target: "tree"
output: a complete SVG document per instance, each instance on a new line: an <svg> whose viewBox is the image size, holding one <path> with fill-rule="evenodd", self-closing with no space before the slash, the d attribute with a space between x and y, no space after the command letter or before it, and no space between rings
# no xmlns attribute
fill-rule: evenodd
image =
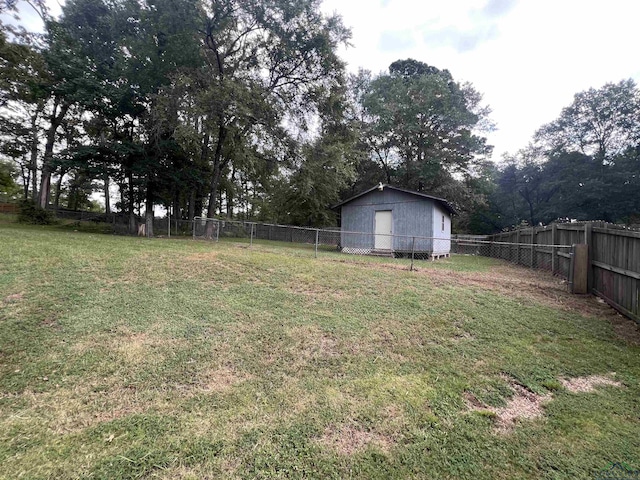
<svg viewBox="0 0 640 480"><path fill-rule="evenodd" d="M0 30L0 106L5 113L0 121L0 135L3 139L1 153L16 162L21 169L25 199L29 197L30 185L32 198L36 200L38 188L37 181L40 140L42 127L41 123L47 100L46 82L47 74L44 58L27 35L14 35L14 41L9 41L8 32Z"/></svg>
<svg viewBox="0 0 640 480"><path fill-rule="evenodd" d="M575 95L573 104L563 109L558 119L540 128L534 137L549 151L575 151L594 157L600 164L604 164L640 142L640 92L632 78L615 83L608 83L599 89L593 88Z"/></svg>
<svg viewBox="0 0 640 480"><path fill-rule="evenodd" d="M412 190L425 191L447 198L466 212L485 203L484 194L473 192L479 164L491 150L481 133L491 127L488 117L489 110L481 105L481 95L469 84L461 84L455 81L449 72L412 59L396 61L389 66L389 73L373 77L369 72L361 72L352 79L353 94L362 142L360 148L367 154L358 165L361 181L361 188L375 180L398 185ZM466 215L460 226L468 223L470 217Z"/></svg>
<svg viewBox="0 0 640 480"><path fill-rule="evenodd" d="M489 152L485 139L473 133L488 112L480 107L480 95L469 85L461 85L453 80L450 73L414 60L396 61L390 66L388 75L382 75L372 81L370 91L365 98L365 107L375 119L378 137L389 136L383 142L392 146L399 159L396 176L403 186L414 189L425 188L434 192L438 187L438 174L445 172L450 174L467 172L477 156L481 156Z"/></svg>
<svg viewBox="0 0 640 480"><path fill-rule="evenodd" d="M228 145L236 142L251 143L260 151L265 140L284 133L279 126L286 120L304 125L305 114L313 110L318 100L341 73L343 66L336 54L337 46L348 39L350 33L336 16L325 17L321 14L318 0L225 0L208 3L209 15L202 31L207 53L207 70L202 93L207 99L208 111L201 112L205 127L202 141L204 157L209 158L212 172L207 217L215 216L220 178L231 160ZM211 223L207 231L210 236L214 230Z"/></svg>
<svg viewBox="0 0 640 480"><path fill-rule="evenodd" d="M295 165L288 183L288 190L284 195L284 209L287 213L285 222L298 225L322 227L335 224L335 214L327 208L340 200L340 193L355 179L355 166L358 161L357 139L349 113L349 106L346 94L346 86L338 85L332 90L330 95L321 103L319 111L320 135L314 142L302 146L299 165Z"/></svg>
<svg viewBox="0 0 640 480"><path fill-rule="evenodd" d="M6 200L14 197L20 191L14 180L15 173L12 165L6 162L0 162L0 200Z"/></svg>

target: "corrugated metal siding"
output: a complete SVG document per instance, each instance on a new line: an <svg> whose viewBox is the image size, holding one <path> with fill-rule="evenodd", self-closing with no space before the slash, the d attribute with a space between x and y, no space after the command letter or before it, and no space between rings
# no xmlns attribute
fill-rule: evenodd
<svg viewBox="0 0 640 480"><path fill-rule="evenodd" d="M433 231L433 237L437 239L443 239L441 240L435 240L434 251L436 253L450 253L451 248L451 244L450 240L451 236L451 216L441 206L434 202ZM442 227L442 219L444 215L444 231Z"/></svg>
<svg viewBox="0 0 640 480"><path fill-rule="evenodd" d="M375 217L375 212L381 210L391 210L393 221L393 235L399 235L433 237L433 227L435 202L428 199L423 199L407 193L390 190L385 190L381 192L376 190L347 204L341 208L341 220L342 230L348 232L361 232L370 233L370 235L342 235L342 247L374 249ZM412 238L402 238L394 237L393 249L397 251L411 251ZM431 240L416 240L416 251L430 252L432 249Z"/></svg>

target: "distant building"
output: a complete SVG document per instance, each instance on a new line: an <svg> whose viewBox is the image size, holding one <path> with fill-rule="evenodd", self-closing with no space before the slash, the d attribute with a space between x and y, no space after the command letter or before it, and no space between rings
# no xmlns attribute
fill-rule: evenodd
<svg viewBox="0 0 640 480"><path fill-rule="evenodd" d="M413 249L418 256L434 258L449 257L451 242L451 215L456 212L446 200L425 194L387 185L381 184L344 201L332 208L340 212L341 224L341 247L343 252L352 253L402 256L411 253Z"/></svg>

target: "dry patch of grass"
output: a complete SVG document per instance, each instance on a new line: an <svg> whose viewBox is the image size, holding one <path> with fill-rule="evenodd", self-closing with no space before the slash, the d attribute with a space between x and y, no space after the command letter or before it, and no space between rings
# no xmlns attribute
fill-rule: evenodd
<svg viewBox="0 0 640 480"><path fill-rule="evenodd" d="M135 365L159 360L164 349L180 347L182 342L180 340L164 336L159 332L155 332L152 330L141 332L132 330L123 326L119 326L111 334L94 337L76 342L71 348L74 353L79 354L83 354L97 348L106 348L114 354L118 358L128 364Z"/></svg>
<svg viewBox="0 0 640 480"><path fill-rule="evenodd" d="M77 432L104 422L109 422L130 415L144 412L150 409L158 409L170 412L174 407L170 401L161 401L161 397L154 398L135 389L112 385L108 387L103 387L96 383L70 386L61 386L57 385L55 390L44 392L37 392L29 390L23 392L18 396L27 402L28 407L23 410L23 417L16 417L13 421L23 421L27 419L44 426L54 433L62 435ZM7 419L6 427L12 423L12 419Z"/></svg>
<svg viewBox="0 0 640 480"><path fill-rule="evenodd" d="M602 300L592 296L582 296L569 293L566 286L566 282L548 272L509 265L500 265L487 272L469 272L432 268L422 268L417 270L417 274L428 277L430 282L442 287L449 287L453 285L460 287L471 287L483 290L488 290L525 301L538 303L556 309L587 316L606 319L611 323L618 336L633 345L640 345L640 326L635 322L619 314ZM406 268L396 264L395 268Z"/></svg>
<svg viewBox="0 0 640 480"><path fill-rule="evenodd" d="M203 392L224 392L252 378L250 374L244 372L240 372L232 366L223 365L213 368L207 369L203 374L198 376L195 388Z"/></svg>
<svg viewBox="0 0 640 480"><path fill-rule="evenodd" d="M301 295L314 301L329 299L336 300L342 300L350 297L345 291L330 288L317 283L317 279L313 279L313 281L307 281L299 278L287 285L286 289L290 292L297 295Z"/></svg>
<svg viewBox="0 0 640 480"><path fill-rule="evenodd" d="M292 353L299 359L305 362L321 359L334 358L340 356L342 352L341 346L337 338L333 335L326 332L314 325L296 326L288 331L293 340Z"/></svg>
<svg viewBox="0 0 640 480"><path fill-rule="evenodd" d="M124 358L126 362L135 364L143 362L153 356L153 347L158 345L159 339L152 339L147 332L139 332L117 337L119 338L111 346L117 353L120 357Z"/></svg>
<svg viewBox="0 0 640 480"><path fill-rule="evenodd" d="M6 420L5 426L16 421L22 421L26 418L45 426L56 434L66 434L80 431L84 429L132 415L148 412L170 415L177 414L176 407L179 402L199 394L219 393L229 391L234 387L251 378L248 374L240 373L229 367L224 366L207 370L191 384L167 386L160 388L139 388L134 385L123 385L113 378L95 379L91 381L76 385L57 384L55 389L43 392L28 390L12 396L22 398L27 404L23 411L24 416Z"/></svg>
<svg viewBox="0 0 640 480"><path fill-rule="evenodd" d="M560 379L560 382L564 388L573 393L586 393L593 392L597 386L612 386L620 388L623 387L622 383L614 380L607 376L593 375L594 376L564 379ZM612 373L610 376L616 375Z"/></svg>
<svg viewBox="0 0 640 480"><path fill-rule="evenodd" d="M516 382L511 377L503 376L502 378L509 383L513 396L507 401L507 405L499 408L485 405L469 392L464 393L465 404L468 410L483 413L488 413L495 418L495 433L504 434L511 432L520 420L531 420L543 417L544 413L544 405L552 399L552 393L543 395L537 394ZM608 376L595 375L586 377L560 379L560 383L564 388L573 393L586 393L593 392L597 386L612 386L622 388L623 384L610 378L613 373Z"/></svg>
<svg viewBox="0 0 640 480"><path fill-rule="evenodd" d="M4 298L3 302L7 304L20 302L19 301L23 299L24 294L22 293L18 293L14 294L11 294Z"/></svg>
<svg viewBox="0 0 640 480"><path fill-rule="evenodd" d="M212 250L211 251L192 253L183 257L182 260L186 262L205 262L216 261L218 256L219 252Z"/></svg>
<svg viewBox="0 0 640 480"><path fill-rule="evenodd" d="M505 380L508 381L513 392L512 396L504 407L493 407L485 405L468 392L465 392L465 401L469 410L481 412L489 412L495 417L495 432L499 434L507 434L511 432L520 420L533 420L542 417L544 412L543 405L552 398L551 394L541 395L534 393L522 385L518 384L512 378L504 377Z"/></svg>
<svg viewBox="0 0 640 480"><path fill-rule="evenodd" d="M386 453L393 447L394 443L390 437L371 431L366 430L356 424L351 423L338 426L330 426L326 428L322 436L317 439L317 443L323 446L331 449L340 455L349 456L365 450L371 446L375 447Z"/></svg>

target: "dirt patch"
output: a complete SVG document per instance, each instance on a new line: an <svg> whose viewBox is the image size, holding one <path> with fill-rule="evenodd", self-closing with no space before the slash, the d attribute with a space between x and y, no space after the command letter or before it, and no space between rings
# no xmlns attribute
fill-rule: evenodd
<svg viewBox="0 0 640 480"><path fill-rule="evenodd" d="M620 388L624 386L621 383L610 378L610 376L616 375L612 373L608 376L603 376L595 375L587 377L582 377L567 379L560 379L560 382L564 388L573 393L584 393L593 392L597 386L612 386Z"/></svg>
<svg viewBox="0 0 640 480"><path fill-rule="evenodd" d="M522 385L519 384L509 377L504 377L509 383L514 395L507 401L507 405L503 407L493 407L485 405L467 391L464 395L468 410L483 412L491 412L495 417L495 431L499 434L505 434L510 433L520 420L530 420L542 417L544 412L543 408L545 403L551 399L552 394L541 395L534 393Z"/></svg>
<svg viewBox="0 0 640 480"><path fill-rule="evenodd" d="M317 440L320 445L331 448L340 455L349 456L362 451L371 446L376 447L384 452L388 452L393 445L393 441L388 437L375 432L367 431L356 425L352 424L349 424L338 427L328 426L323 435Z"/></svg>
<svg viewBox="0 0 640 480"><path fill-rule="evenodd" d="M489 408L477 399L474 395L469 392L464 391L463 395L466 405L469 410L476 411L489 411Z"/></svg>
<svg viewBox="0 0 640 480"><path fill-rule="evenodd" d="M14 294L11 294L4 298L3 302L7 304L20 302L19 301L24 297L24 293L18 293Z"/></svg>
<svg viewBox="0 0 640 480"><path fill-rule="evenodd" d="M640 345L640 325L634 321L615 312L611 308L607 307L607 310L610 312L607 317L611 323L618 337L622 338L630 344L635 345ZM595 299L598 303L606 305L606 302L598 298Z"/></svg>

